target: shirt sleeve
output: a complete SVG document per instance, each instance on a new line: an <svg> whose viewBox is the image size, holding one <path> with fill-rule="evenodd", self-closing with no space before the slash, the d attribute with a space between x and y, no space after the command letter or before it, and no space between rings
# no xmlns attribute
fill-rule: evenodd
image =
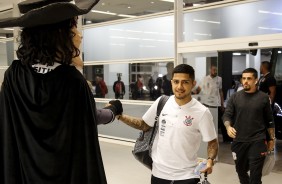
<svg viewBox="0 0 282 184"><path fill-rule="evenodd" d="M213 119L212 115L208 109L207 108L203 115L200 121L199 125L199 129L201 133L202 137L202 139L204 142L208 142L217 138L217 135L213 121Z"/></svg>
<svg viewBox="0 0 282 184"><path fill-rule="evenodd" d="M276 79L275 78L271 76L272 77L269 77L268 81L267 79L267 84L269 87L274 86L276 86Z"/></svg>
<svg viewBox="0 0 282 184"><path fill-rule="evenodd" d="M229 99L227 102L227 105L224 112L222 119L223 119L223 123L227 121L230 121L228 122L233 123L232 121L235 110L233 101L234 101L235 94L233 94Z"/></svg>
<svg viewBox="0 0 282 184"><path fill-rule="evenodd" d="M98 125L103 124L107 124L114 121L115 117L112 111L108 109L99 109L96 111L97 117L97 123Z"/></svg>
<svg viewBox="0 0 282 184"><path fill-rule="evenodd" d="M267 128L273 128L275 127L275 123L274 122L272 109L270 103L270 99L267 98L266 103L266 105L264 109L264 120Z"/></svg>
<svg viewBox="0 0 282 184"><path fill-rule="evenodd" d="M155 118L157 111L157 107L161 97L159 97L146 112L142 117L142 118L145 122L145 123L151 127L153 127L154 126Z"/></svg>

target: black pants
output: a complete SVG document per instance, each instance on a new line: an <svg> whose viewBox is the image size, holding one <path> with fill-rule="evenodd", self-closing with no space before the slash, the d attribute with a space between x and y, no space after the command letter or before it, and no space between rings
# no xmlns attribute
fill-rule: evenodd
<svg viewBox="0 0 282 184"><path fill-rule="evenodd" d="M232 153L233 155L233 159L235 160L236 170L237 173L241 184L261 184L262 170L265 158L265 155L267 151L267 147L265 141L266 140L258 140L260 141L250 142L233 142L231 146ZM250 171L250 176L248 175L247 171Z"/></svg>
<svg viewBox="0 0 282 184"><path fill-rule="evenodd" d="M152 175L151 180L151 184L199 184L197 183L201 180L199 178L195 178L184 180L167 180L158 178Z"/></svg>

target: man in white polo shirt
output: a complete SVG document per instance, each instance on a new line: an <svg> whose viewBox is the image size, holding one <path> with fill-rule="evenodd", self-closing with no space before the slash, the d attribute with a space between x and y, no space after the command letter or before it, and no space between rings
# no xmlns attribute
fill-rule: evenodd
<svg viewBox="0 0 282 184"><path fill-rule="evenodd" d="M213 162L217 155L218 147L217 136L213 122L213 118L208 108L203 105L195 99L191 97L191 90L195 85L194 74L194 70L190 65L182 64L175 67L172 74L172 78L171 82L174 95L170 96L159 117L159 129L155 138L152 150L153 167L152 172L151 184L168 184L172 183L177 184L198 184L200 175L195 174L194 170L197 165L197 152L199 149L201 141L208 142L208 152L207 167L201 172L206 172L209 174L212 172ZM160 98L158 98L143 116L142 119L126 115L119 116L118 119L130 126L145 131L154 126L154 120Z"/></svg>
<svg viewBox="0 0 282 184"><path fill-rule="evenodd" d="M210 106L217 108L218 108L218 126L221 130L221 133L223 138L223 142L230 142L233 140L227 134L227 132L223 123L222 118L225 109L224 104L224 97L222 87L222 79L221 77L217 75L217 66L213 65L211 65L210 70L210 74L204 77L201 82L200 85L197 89L197 93L200 93L204 95L207 95L209 100L204 104Z"/></svg>

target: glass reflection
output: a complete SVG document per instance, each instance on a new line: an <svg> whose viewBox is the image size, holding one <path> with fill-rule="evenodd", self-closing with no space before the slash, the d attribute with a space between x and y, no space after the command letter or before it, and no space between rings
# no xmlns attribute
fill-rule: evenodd
<svg viewBox="0 0 282 184"><path fill-rule="evenodd" d="M224 38L237 37L257 35L272 34L282 33L281 24L281 11L282 5L281 0L268 0L266 1L258 1L250 3L245 3L223 7L221 7L210 9L204 9L197 11L192 11L184 14L184 41L189 42L204 40L208 40ZM244 11L244 14L240 13Z"/></svg>
<svg viewBox="0 0 282 184"><path fill-rule="evenodd" d="M169 62L147 63L119 64L115 64L95 65L85 66L83 71L86 79L91 83L94 96L97 98L123 99L138 100L155 100L163 94L170 95L172 94L171 84L170 82L171 78L171 74L173 67L173 61Z"/></svg>
<svg viewBox="0 0 282 184"><path fill-rule="evenodd" d="M195 70L195 74L196 86L195 86L192 91L194 99L195 98L202 103L207 106L216 108L221 106L221 101L223 100L219 97L221 97L222 87L222 80L220 76L219 75L220 71L218 71L218 62L217 53L198 53L194 54L185 54L184 57L184 63L187 64L191 65L194 69Z"/></svg>
<svg viewBox="0 0 282 184"><path fill-rule="evenodd" d="M132 1L124 0L113 1L111 0L103 0L102 2L98 3L92 11L86 15L83 16L83 23L84 25L103 22L116 20L128 18L132 18L166 11L172 11L174 8L174 0L160 0L156 1L146 0L130 0ZM186 8L191 7L195 7L203 5L210 3L221 1L222 0L204 0L206 1L200 0L183 0L183 7Z"/></svg>

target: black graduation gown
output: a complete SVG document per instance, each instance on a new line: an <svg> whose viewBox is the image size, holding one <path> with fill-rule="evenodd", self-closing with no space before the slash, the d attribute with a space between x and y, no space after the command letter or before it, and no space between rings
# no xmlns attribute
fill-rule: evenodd
<svg viewBox="0 0 282 184"><path fill-rule="evenodd" d="M86 80L76 68L72 66L61 65L52 71L46 74L39 74L33 71L32 67L22 65L20 61L15 60L5 73L4 79L0 96L0 157L0 170L1 168L0 181L1 184L107 184L99 146L96 119L96 107Z"/></svg>

